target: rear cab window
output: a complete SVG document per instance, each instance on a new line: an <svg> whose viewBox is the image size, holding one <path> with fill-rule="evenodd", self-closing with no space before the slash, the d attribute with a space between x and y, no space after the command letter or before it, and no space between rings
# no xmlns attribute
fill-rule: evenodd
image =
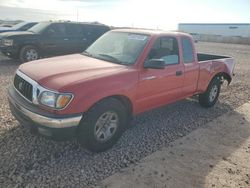
<svg viewBox="0 0 250 188"><path fill-rule="evenodd" d="M183 37L181 38L182 48L183 56L183 60L185 64L192 63L195 61L194 57L194 53L193 44L191 40L189 40L191 39L187 37Z"/></svg>
<svg viewBox="0 0 250 188"><path fill-rule="evenodd" d="M180 63L179 62L179 50L177 40L175 37L171 37L165 36L157 39L149 53L147 60L154 59L160 59L164 60L166 66L168 65L172 65Z"/></svg>

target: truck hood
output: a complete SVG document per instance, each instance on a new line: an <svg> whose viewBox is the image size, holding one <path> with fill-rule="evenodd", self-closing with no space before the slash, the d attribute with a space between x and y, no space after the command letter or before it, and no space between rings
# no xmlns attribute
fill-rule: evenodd
<svg viewBox="0 0 250 188"><path fill-rule="evenodd" d="M12 31L14 30L10 27L0 27L0 32L8 31Z"/></svg>
<svg viewBox="0 0 250 188"><path fill-rule="evenodd" d="M34 35L34 33L27 31L9 31L1 33L0 34L0 38L7 37L12 37L15 36L13 37L19 36L17 37L22 36L20 37L30 35Z"/></svg>
<svg viewBox="0 0 250 188"><path fill-rule="evenodd" d="M72 54L74 55L69 55L39 60L22 64L19 68L19 70L37 82L42 86L50 89L60 91L65 88L69 85L81 83L89 80L93 80L99 78L109 76L126 72L131 72L131 68L128 66L116 64L101 60L89 57L79 54Z"/></svg>

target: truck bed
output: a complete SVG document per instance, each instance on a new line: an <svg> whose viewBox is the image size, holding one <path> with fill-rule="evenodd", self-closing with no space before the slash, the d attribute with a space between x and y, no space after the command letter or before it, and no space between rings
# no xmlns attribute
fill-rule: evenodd
<svg viewBox="0 0 250 188"><path fill-rule="evenodd" d="M224 56L209 54L201 53L197 53L198 60L199 62L202 61L214 60L221 59L231 58L232 57Z"/></svg>
<svg viewBox="0 0 250 188"><path fill-rule="evenodd" d="M199 77L197 91L199 91L204 92L206 89L209 83L210 82L206 82L214 76L216 72L225 73L229 75L231 78L233 75L233 71L235 63L234 59L232 57L216 55L209 54L197 53L198 60L199 66Z"/></svg>

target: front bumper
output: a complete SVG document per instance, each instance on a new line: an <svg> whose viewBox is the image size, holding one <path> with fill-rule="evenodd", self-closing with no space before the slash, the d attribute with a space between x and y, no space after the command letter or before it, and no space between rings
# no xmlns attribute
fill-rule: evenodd
<svg viewBox="0 0 250 188"><path fill-rule="evenodd" d="M42 135L58 139L66 139L70 137L74 137L76 135L76 131L80 122L82 118L82 114L68 115L66 116L51 114L40 109L36 106L32 104L27 101L17 93L13 86L8 89L8 97L10 109L12 113L19 122L26 127L27 127Z"/></svg>
<svg viewBox="0 0 250 188"><path fill-rule="evenodd" d="M18 57L19 50L18 46L0 46L0 49L2 53L6 56L11 57Z"/></svg>

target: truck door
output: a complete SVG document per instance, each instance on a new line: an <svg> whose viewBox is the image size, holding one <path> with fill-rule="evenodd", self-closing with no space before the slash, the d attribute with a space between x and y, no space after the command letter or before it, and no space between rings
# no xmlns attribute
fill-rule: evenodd
<svg viewBox="0 0 250 188"><path fill-rule="evenodd" d="M69 41L69 48L70 52L75 53L79 53L84 51L87 47L89 43L88 37L86 36L90 33L90 29L88 29L88 25L86 24L82 24L68 23L67 26L67 32Z"/></svg>
<svg viewBox="0 0 250 188"><path fill-rule="evenodd" d="M64 23L56 23L52 24L43 32L41 40L41 46L43 50L46 54L54 54L52 55L64 54L68 52L68 46L69 40L66 34L66 28Z"/></svg>
<svg viewBox="0 0 250 188"><path fill-rule="evenodd" d="M184 66L184 78L183 91L183 95L189 96L194 94L197 88L197 84L199 73L199 65L196 57L195 56L196 52L195 52L192 40L188 37L181 37L182 51L182 55Z"/></svg>
<svg viewBox="0 0 250 188"><path fill-rule="evenodd" d="M169 103L179 99L181 97L181 93L183 85L183 77L184 69L183 65L180 61L179 50L177 40L175 37L160 37L155 42L146 59L146 61L152 59L161 59L165 61L165 69L143 69L140 75L138 87L138 91L136 96L138 109L139 112L142 111Z"/></svg>

